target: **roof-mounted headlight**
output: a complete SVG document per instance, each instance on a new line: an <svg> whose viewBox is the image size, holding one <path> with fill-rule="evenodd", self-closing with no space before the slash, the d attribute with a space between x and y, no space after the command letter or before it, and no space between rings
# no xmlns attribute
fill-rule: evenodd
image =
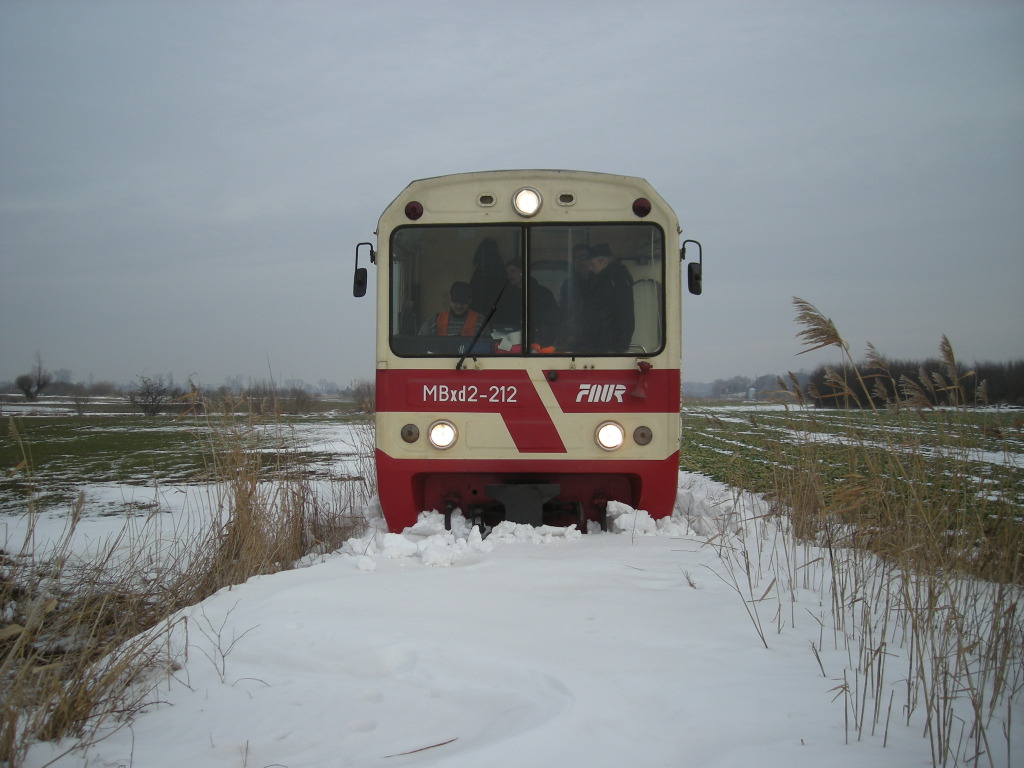
<svg viewBox="0 0 1024 768"><path fill-rule="evenodd" d="M524 187L515 192L512 199L513 206L517 214L525 218L530 218L538 213L542 204L542 199L540 194L536 189L529 187Z"/></svg>

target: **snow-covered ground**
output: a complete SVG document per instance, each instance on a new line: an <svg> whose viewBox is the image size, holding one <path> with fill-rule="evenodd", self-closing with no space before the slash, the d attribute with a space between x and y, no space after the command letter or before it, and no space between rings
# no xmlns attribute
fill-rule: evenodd
<svg viewBox="0 0 1024 768"><path fill-rule="evenodd" d="M439 514L428 514L403 534L386 534L375 504L366 509L370 530L338 551L223 591L176 616L167 649L175 663L153 680L152 704L84 753L61 754L71 743L34 745L25 766L190 766L194 768L372 766L603 766L879 768L932 765L920 709L904 722L905 681L886 683L880 724L857 735L841 685L852 654L842 633L833 632L828 598L814 589L774 585L772 559L797 549L761 517L765 503L694 475L681 474L676 514L659 525L624 506L613 507L614 531L594 534L503 524L484 540L456 517L452 532L445 532ZM998 744L994 765L1021 764L1024 723L1016 713L1011 733L1014 755ZM906 651L892 645L890 666L897 669ZM820 567L809 547L801 574ZM116 525L112 518L82 521L83 528ZM753 580L735 569L745 551Z"/></svg>

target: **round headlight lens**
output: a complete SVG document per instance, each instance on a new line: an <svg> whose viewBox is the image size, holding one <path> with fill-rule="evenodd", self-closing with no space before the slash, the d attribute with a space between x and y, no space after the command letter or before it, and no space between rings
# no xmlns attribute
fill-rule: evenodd
<svg viewBox="0 0 1024 768"><path fill-rule="evenodd" d="M608 421L599 425L595 434L595 438L598 445L605 450L612 451L621 447L624 442L625 433L623 427L617 423Z"/></svg>
<svg viewBox="0 0 1024 768"><path fill-rule="evenodd" d="M429 441L434 447L442 450L450 448L456 442L457 436L457 431L455 425L448 421L439 421L432 423L428 430L428 437Z"/></svg>
<svg viewBox="0 0 1024 768"><path fill-rule="evenodd" d="M536 215L540 209L542 202L540 193L535 189L529 187L525 187L518 190L513 196L513 204L514 208L519 215L527 218Z"/></svg>

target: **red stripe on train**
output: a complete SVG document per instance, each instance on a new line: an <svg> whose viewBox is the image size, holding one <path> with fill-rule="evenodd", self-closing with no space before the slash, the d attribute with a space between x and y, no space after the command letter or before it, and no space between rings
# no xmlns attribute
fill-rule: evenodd
<svg viewBox="0 0 1024 768"><path fill-rule="evenodd" d="M377 408L381 411L488 413L500 414L519 453L567 453L566 449L551 418L527 372L522 370L468 370L459 371L417 370L382 370L377 372ZM679 411L679 369L623 370L553 370L545 371L545 379L563 413L671 413Z"/></svg>
<svg viewBox="0 0 1024 768"><path fill-rule="evenodd" d="M678 413L680 401L680 371L676 369L651 369L644 371L639 369L632 370L559 370L545 371L545 376L563 413Z"/></svg>
<svg viewBox="0 0 1024 768"><path fill-rule="evenodd" d="M469 370L453 371L425 370L377 371L376 395L378 411L489 413L500 414L519 453L567 453L566 449L550 416L525 370L497 370L489 371Z"/></svg>

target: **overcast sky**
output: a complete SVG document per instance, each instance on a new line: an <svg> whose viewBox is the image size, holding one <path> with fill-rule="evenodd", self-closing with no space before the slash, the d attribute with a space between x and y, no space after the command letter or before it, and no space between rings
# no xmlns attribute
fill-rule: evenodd
<svg viewBox="0 0 1024 768"><path fill-rule="evenodd" d="M807 299L833 319L859 357L869 341L890 358L935 357L943 333L963 361L1024 359L1024 2L684 2L250 2L1 2L0 19L0 381L30 370L38 352L49 370L69 369L74 381L132 382L137 375L190 377L214 387L230 376L339 382L370 377L374 368L372 299L350 295L355 243L371 239L381 210L413 179L456 172L511 168L568 168L644 176L673 207L687 236L704 244L704 295L685 301L682 378L695 381L796 370L839 358L834 352L800 356L791 297Z"/></svg>

